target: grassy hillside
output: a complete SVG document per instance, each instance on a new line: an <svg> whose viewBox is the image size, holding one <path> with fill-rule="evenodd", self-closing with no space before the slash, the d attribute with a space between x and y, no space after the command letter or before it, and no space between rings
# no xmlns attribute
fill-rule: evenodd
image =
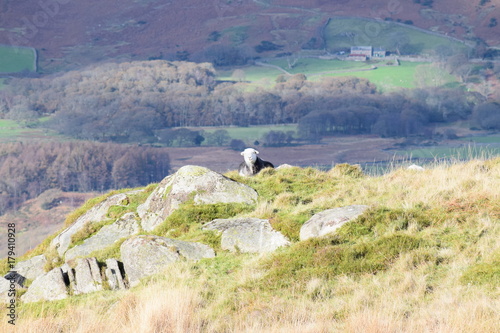
<svg viewBox="0 0 500 333"><path fill-rule="evenodd" d="M267 170L252 178L242 178L232 171L227 176L247 184L259 191L260 199L255 207L186 205L156 230L155 234L211 244L218 253L216 258L193 263L183 262L172 265L163 273L148 279L133 289L119 292L105 291L71 298L63 301L34 303L19 306L18 331L55 332L279 332L498 332L500 300L500 158L489 160L474 160L467 163L439 164L420 172L394 167L393 171L382 176L364 176L355 166L339 165L326 172L310 168ZM222 214L226 216L249 216L270 219L272 225L290 238L294 244L267 255L231 254L221 251L216 238L201 229L201 225ZM365 204L371 207L363 216L339 229L335 235L298 242L300 226L314 214L323 210L351 204ZM99 259L119 255L117 246L97 254ZM131 201L129 208L133 210L146 196L142 195ZM5 320L0 323L2 332L9 328ZM44 251L42 246L32 254Z"/></svg>
<svg viewBox="0 0 500 333"><path fill-rule="evenodd" d="M215 45L224 45L240 47L251 56L255 55L254 48L263 41L270 41L282 47L278 52L295 52L306 45L323 50L323 43L317 43L322 29L329 18L339 15L406 22L412 22L415 26L462 39L472 40L477 37L492 46L498 46L500 26L492 23L491 19L498 19L494 5L489 1L445 0L439 1L398 1L393 3L385 0L372 0L369 5L363 0L337 1L311 1L307 2L294 0L252 1L227 1L219 0L200 3L196 0L163 2L158 0L122 0L122 6L116 6L115 1L105 0L97 8L93 2L71 2L43 4L18 1L6 1L0 13L0 19L3 23L0 43L34 47L39 51L41 72L52 72L108 60L162 58L174 59L187 56L198 57ZM415 38L414 46L425 48L448 43L407 28L396 26L378 28L347 19L342 25L367 36L374 43L382 45L387 38L382 36L382 32L401 31ZM326 33L336 38L328 40L328 45L344 42L335 37L337 18L331 21ZM418 41L421 35L432 41ZM366 37L359 41L365 45Z"/></svg>
<svg viewBox="0 0 500 333"><path fill-rule="evenodd" d="M325 30L327 45L328 49L333 50L349 49L353 45L359 46L368 45L375 47L382 47L388 50L394 50L396 46L406 48L408 53L419 54L434 54L439 48L448 49L451 53L465 52L468 48L463 43L447 38L442 35L435 35L429 32L425 32L420 29L416 29L410 25L404 25L391 22L386 22L360 18L338 17L331 19Z"/></svg>

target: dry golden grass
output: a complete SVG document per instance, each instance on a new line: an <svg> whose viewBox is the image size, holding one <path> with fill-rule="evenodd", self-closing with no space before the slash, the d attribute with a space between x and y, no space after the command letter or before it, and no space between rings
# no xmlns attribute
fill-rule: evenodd
<svg viewBox="0 0 500 333"><path fill-rule="evenodd" d="M121 292L102 292L77 297L72 300L24 305L20 308L18 321L14 330L5 320L0 321L0 332L111 332L141 333L164 332L186 333L197 332L249 332L276 333L301 332L420 333L437 332L441 333L500 332L500 286L493 284L463 283L464 272L479 262L493 262L500 252L500 158L488 161L473 161L464 164L442 165L420 172L398 169L384 176L356 178L339 174L308 171L312 179L320 184L313 194L305 187L304 192L311 199L297 202L296 193L284 192L261 201L251 215L279 219L275 215L285 212L290 219L319 210L351 204L365 204L405 210L424 208L426 213L436 212L430 226L423 229L415 222L399 232L429 240L446 236L440 245L424 246L404 252L392 262L387 270L354 274L342 274L327 278L316 276L296 281L277 290L268 280L268 272L263 264L275 255L219 254L218 258L194 264L183 262L171 266L160 275L150 278L134 289ZM257 183L278 174L272 173L250 181ZM4 310L0 310L0 315L4 318Z"/></svg>

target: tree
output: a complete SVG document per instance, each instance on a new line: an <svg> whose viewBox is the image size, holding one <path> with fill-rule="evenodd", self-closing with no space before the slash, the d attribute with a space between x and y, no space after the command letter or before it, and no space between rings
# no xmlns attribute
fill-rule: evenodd
<svg viewBox="0 0 500 333"><path fill-rule="evenodd" d="M246 146L245 142L239 139L232 139L230 142L230 147L232 150L239 151L243 151L246 147Z"/></svg>
<svg viewBox="0 0 500 333"><path fill-rule="evenodd" d="M410 40L409 36L404 32L396 32L389 35L389 48L392 49L396 50L397 54L401 56L401 51L405 46L409 44Z"/></svg>
<svg viewBox="0 0 500 333"><path fill-rule="evenodd" d="M500 130L500 103L496 102L488 102L490 103L485 103L478 106L474 109L473 114L473 119L481 128L489 130Z"/></svg>
<svg viewBox="0 0 500 333"><path fill-rule="evenodd" d="M206 133L205 135L207 143L207 144L212 145L219 146L223 146L227 144L231 138L227 130L217 130L212 133Z"/></svg>

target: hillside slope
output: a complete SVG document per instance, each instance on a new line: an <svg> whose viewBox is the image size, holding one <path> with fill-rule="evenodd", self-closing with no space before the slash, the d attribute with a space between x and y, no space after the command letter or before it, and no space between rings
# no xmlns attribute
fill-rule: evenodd
<svg viewBox="0 0 500 333"><path fill-rule="evenodd" d="M260 196L255 207L228 206L203 210L187 202L152 233L156 235L172 237L186 241L207 242L216 249L217 257L196 262L182 261L171 265L161 273L145 279L136 287L122 291L104 291L72 297L62 301L21 304L18 331L107 332L354 332L498 332L500 271L500 158L489 160L475 160L465 163L441 164L422 171L397 168L384 176L367 177L356 166L338 165L327 172L306 168L288 168L264 171L252 178L243 178L232 172L225 175L255 189ZM200 227L221 214L268 219L274 228L288 237L294 244L267 254L228 253L220 248L219 240ZM314 214L328 209L355 204L371 206L362 216L327 236L299 241L299 228ZM100 261L119 254L119 249L115 246L96 255ZM133 199L123 209L113 210L114 216L133 211L139 202ZM136 199L144 200L155 186L151 186ZM46 243L29 255L41 254L46 250ZM0 323L1 330L8 329L5 321Z"/></svg>
<svg viewBox="0 0 500 333"><path fill-rule="evenodd" d="M461 39L479 37L491 46L499 46L500 26L495 24L498 16L498 1L468 0L425 1L403 0L397 1L373 0L368 3L363 0L337 1L253 0L240 0L236 1L214 0L208 1L190 0L184 1L134 0L76 1L51 0L35 4L21 1L5 1L0 9L0 20L3 30L0 36L0 44L27 46L36 48L39 52L39 61L43 70L50 71L112 59L142 59L163 57L170 58L191 56L195 58L207 50L212 45L223 44L251 50L262 41L270 41L282 46L284 52L293 52L315 37L331 16L356 16L405 22L410 22L420 28L429 29Z"/></svg>

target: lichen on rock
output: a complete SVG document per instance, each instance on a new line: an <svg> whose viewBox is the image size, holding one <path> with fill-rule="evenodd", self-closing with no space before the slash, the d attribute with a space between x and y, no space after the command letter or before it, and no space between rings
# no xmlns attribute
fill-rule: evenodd
<svg viewBox="0 0 500 333"><path fill-rule="evenodd" d="M173 175L166 177L153 192L148 198L145 203L139 206L137 211L142 221L143 230L150 231L160 224L174 211L183 203L192 200L196 204L237 203L255 204L258 197L257 191L245 185L232 180L220 174L203 167L187 165L181 168Z"/></svg>

